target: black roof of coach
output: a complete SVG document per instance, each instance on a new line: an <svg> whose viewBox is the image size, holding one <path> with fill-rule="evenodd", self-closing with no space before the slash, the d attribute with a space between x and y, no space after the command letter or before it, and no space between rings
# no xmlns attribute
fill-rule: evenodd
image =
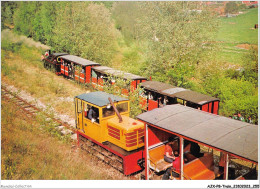
<svg viewBox="0 0 260 189"><path fill-rule="evenodd" d="M96 65L101 65L98 63L96 63L86 59L73 55L65 55L60 57L63 59L71 62L72 62L79 65L85 66Z"/></svg>
<svg viewBox="0 0 260 189"><path fill-rule="evenodd" d="M100 107L108 105L110 103L108 99L109 97L111 98L113 102L127 101L129 99L124 98L103 92L98 91L98 92L85 93L77 96L75 97L85 101L98 106Z"/></svg>
<svg viewBox="0 0 260 189"><path fill-rule="evenodd" d="M55 57L68 55L68 53L53 53L52 55Z"/></svg>
<svg viewBox="0 0 260 189"><path fill-rule="evenodd" d="M209 96L201 93L189 90L184 88L172 86L172 85L156 81L147 81L142 83L141 82L141 86L149 90L154 91L163 95L169 96L170 97L177 98L191 102L197 104L201 105L214 101L219 101L219 99L214 97Z"/></svg>
<svg viewBox="0 0 260 189"><path fill-rule="evenodd" d="M185 90L178 92L172 95L173 96L177 97L177 98L181 99L197 104L202 105L210 102L217 101L221 101L217 98L213 97L203 94L201 94L201 93L189 90Z"/></svg>
<svg viewBox="0 0 260 189"><path fill-rule="evenodd" d="M163 90L168 89L173 87L173 86L169 84L156 81L148 81L141 83L141 86L149 90L154 91L159 93Z"/></svg>
<svg viewBox="0 0 260 189"><path fill-rule="evenodd" d="M211 146L222 150L245 158L258 163L258 127L255 125L243 122L225 117L217 115L212 114L189 107L176 104L174 105L169 105L146 112L137 116L137 118L150 124L183 136Z"/></svg>

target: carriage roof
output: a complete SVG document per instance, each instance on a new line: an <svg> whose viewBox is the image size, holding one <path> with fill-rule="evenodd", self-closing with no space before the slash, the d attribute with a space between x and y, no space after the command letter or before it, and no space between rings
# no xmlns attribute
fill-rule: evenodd
<svg viewBox="0 0 260 189"><path fill-rule="evenodd" d="M125 79L136 80L142 79L140 80L146 80L146 78L141 76L136 75L129 73L119 70L114 69L109 67L104 66L101 66L93 68L94 70L104 74L123 78Z"/></svg>
<svg viewBox="0 0 260 189"><path fill-rule="evenodd" d="M170 96L168 97L178 98L194 103L202 105L209 102L214 101L219 101L219 99L214 97L209 96L204 94L179 87L172 86L172 85L156 81L146 81L148 82L141 83L141 86L149 90L154 91L163 95Z"/></svg>
<svg viewBox="0 0 260 189"><path fill-rule="evenodd" d="M109 97L111 98L113 102L127 101L128 99L117 96L103 92L97 91L99 92L85 93L77 96L75 97L85 101L96 105L100 107L105 106L110 103L108 99Z"/></svg>
<svg viewBox="0 0 260 189"><path fill-rule="evenodd" d="M79 65L85 66L96 65L101 65L98 63L96 63L86 59L73 55L65 55L60 57L63 59L71 62L72 62Z"/></svg>
<svg viewBox="0 0 260 189"><path fill-rule="evenodd" d="M169 84L156 81L147 81L140 84L142 85L140 86L144 87L149 90L154 91L159 93L161 91L167 89L174 87L173 86Z"/></svg>
<svg viewBox="0 0 260 189"><path fill-rule="evenodd" d="M53 53L52 55L55 57L68 55L68 53Z"/></svg>
<svg viewBox="0 0 260 189"><path fill-rule="evenodd" d="M188 107L177 104L174 105L169 105L162 108L158 108L151 111L146 112L137 116L137 118L148 123L158 127L183 136L185 137L210 146L218 149L222 151L225 151L252 161L254 162L258 162L258 126L250 124L236 120L221 116L212 114Z"/></svg>

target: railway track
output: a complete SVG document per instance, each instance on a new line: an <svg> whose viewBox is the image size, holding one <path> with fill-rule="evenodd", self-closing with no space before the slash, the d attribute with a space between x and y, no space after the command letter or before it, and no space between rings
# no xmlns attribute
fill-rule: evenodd
<svg viewBox="0 0 260 189"><path fill-rule="evenodd" d="M9 102L13 103L23 111L26 117L30 119L35 119L35 121L37 117L36 117L39 113L43 114L46 118L46 120L51 120L55 122L60 126L64 126L66 129L72 131L67 133L77 134L76 133L76 129L72 126L67 123L48 114L34 105L28 102L20 97L15 93L8 90L5 86L1 85L1 98L2 98ZM120 174L123 174L123 162L121 158L112 153L100 146L85 138L81 137L80 136L79 145L80 149L95 157L114 169L120 172ZM142 176L138 173L133 175L126 177L134 180L138 179Z"/></svg>
<svg viewBox="0 0 260 189"><path fill-rule="evenodd" d="M23 99L16 94L8 90L5 86L1 85L1 97L8 101L10 101L15 104L21 109L22 109L27 117L35 119L38 113L42 113L45 117L46 115L46 119L51 119L55 122L69 129L74 133L76 133L76 130L70 125L68 123L53 117L50 115L46 113L32 104Z"/></svg>

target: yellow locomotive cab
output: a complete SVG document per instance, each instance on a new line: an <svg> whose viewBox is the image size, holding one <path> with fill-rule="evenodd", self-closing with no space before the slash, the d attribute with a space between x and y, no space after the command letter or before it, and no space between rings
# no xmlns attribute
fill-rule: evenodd
<svg viewBox="0 0 260 189"><path fill-rule="evenodd" d="M75 97L76 115L76 120L77 128L78 132L84 133L85 135L98 142L102 143L107 141L127 151L132 151L144 146L144 124L141 122L133 119L129 117L129 100L121 97L112 95L104 92L93 92L80 95ZM122 118L121 123L115 112L118 111ZM112 99L113 106L115 107L116 111L112 108L111 103L108 98ZM89 116L90 112L94 115Z"/></svg>

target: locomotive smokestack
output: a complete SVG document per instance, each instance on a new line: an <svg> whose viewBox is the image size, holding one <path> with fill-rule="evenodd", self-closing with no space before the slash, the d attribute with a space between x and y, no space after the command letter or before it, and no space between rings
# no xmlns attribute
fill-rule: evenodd
<svg viewBox="0 0 260 189"><path fill-rule="evenodd" d="M109 97L108 99L110 103L115 111L119 119L119 123L121 123L123 120L120 114L114 104L111 98Z"/></svg>

